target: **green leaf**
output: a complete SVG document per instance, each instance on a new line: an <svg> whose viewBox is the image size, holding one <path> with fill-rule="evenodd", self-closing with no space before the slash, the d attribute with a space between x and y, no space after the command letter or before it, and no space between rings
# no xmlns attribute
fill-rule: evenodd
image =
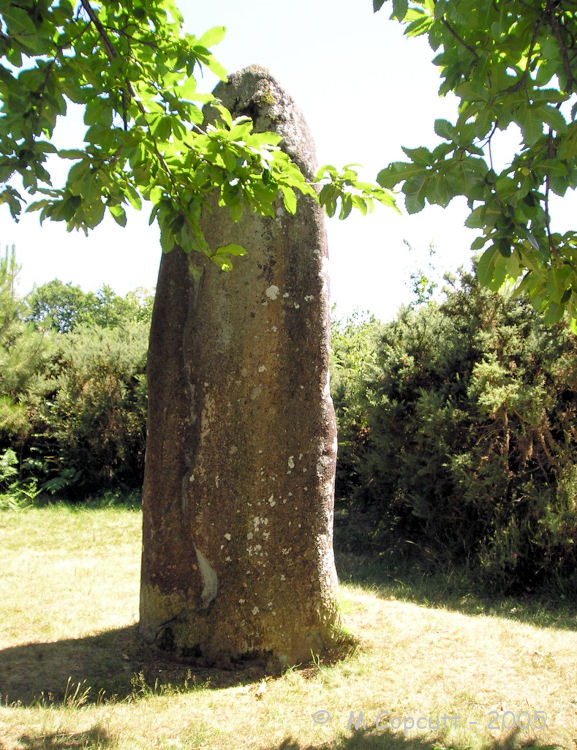
<svg viewBox="0 0 577 750"><path fill-rule="evenodd" d="M410 22L405 29L405 35L409 37L414 37L419 36L428 32L433 24L433 19L428 16L419 8L410 8L406 15L404 20L409 20Z"/></svg>
<svg viewBox="0 0 577 750"><path fill-rule="evenodd" d="M212 259L218 263L223 269L223 263L227 265L227 270L232 269L232 265L230 262L230 257L241 257L246 255L247 253L246 249L241 245L234 243L230 243L220 247L219 246L212 256Z"/></svg>
<svg viewBox="0 0 577 750"><path fill-rule="evenodd" d="M196 80L193 76L189 76L185 81L179 88L179 92L181 97L185 99L191 99L195 97L197 86Z"/></svg>
<svg viewBox="0 0 577 750"><path fill-rule="evenodd" d="M567 178L569 174L569 169L566 162L552 159L542 161L537 164L538 168L546 171L549 175L563 178Z"/></svg>
<svg viewBox="0 0 577 750"><path fill-rule="evenodd" d="M341 198L341 210L339 215L339 219L343 220L347 218L350 214L352 210L353 206L353 201L351 195L343 195Z"/></svg>
<svg viewBox="0 0 577 750"><path fill-rule="evenodd" d="M211 55L207 60L207 64L209 68L221 81L226 82L227 80L227 73L225 68Z"/></svg>
<svg viewBox="0 0 577 750"><path fill-rule="evenodd" d="M495 259L498 254L498 249L494 246L492 246L486 250L478 261L476 270L478 279L483 286L489 286L493 278L495 263Z"/></svg>
<svg viewBox="0 0 577 750"><path fill-rule="evenodd" d="M328 216L331 217L336 213L336 202L338 195L338 190L334 185L329 183L323 186L319 195L319 202L321 206L323 206Z"/></svg>
<svg viewBox="0 0 577 750"><path fill-rule="evenodd" d="M243 206L238 193L234 199L232 196L224 200L228 208L230 216L235 223L239 221L242 217L243 213Z"/></svg>
<svg viewBox="0 0 577 750"><path fill-rule="evenodd" d="M166 228L161 228L160 238L162 253L168 253L175 247L176 243L175 239L172 233Z"/></svg>
<svg viewBox="0 0 577 750"><path fill-rule="evenodd" d="M402 147L402 149L407 156L412 160L414 164L423 165L423 166L432 164L432 154L426 147L410 148Z"/></svg>
<svg viewBox="0 0 577 750"><path fill-rule="evenodd" d="M486 224L486 207L487 206L483 205L476 208L472 211L468 217L465 222L465 226L472 228L484 228Z"/></svg>
<svg viewBox="0 0 577 750"><path fill-rule="evenodd" d="M544 315L544 322L551 325L559 322L562 318L564 313L564 306L556 302L552 302L548 304L548 305Z"/></svg>
<svg viewBox="0 0 577 750"><path fill-rule="evenodd" d="M141 210L142 203L140 195L136 189L132 185L128 184L126 192L126 196L129 201L133 207L137 210Z"/></svg>
<svg viewBox="0 0 577 750"><path fill-rule="evenodd" d="M424 171L422 167L408 162L395 162L382 170L377 174L377 181L381 187L391 190L399 183L411 178L423 175Z"/></svg>
<svg viewBox="0 0 577 750"><path fill-rule="evenodd" d="M392 17L396 18L399 21L403 21L405 17L408 10L408 0L393 0L393 12Z"/></svg>
<svg viewBox="0 0 577 750"><path fill-rule="evenodd" d="M281 190L283 197L283 201L286 211L291 214L296 214L297 204L297 199L294 190L281 186Z"/></svg>
<svg viewBox="0 0 577 750"><path fill-rule="evenodd" d="M485 102L489 101L490 96L487 90L476 82L466 82L454 88L454 93L461 99L465 101L478 102L480 101Z"/></svg>
<svg viewBox="0 0 577 750"><path fill-rule="evenodd" d="M169 139L172 132L172 124L173 118L168 116L157 116L151 125L151 132L154 137L161 141L165 141Z"/></svg>
<svg viewBox="0 0 577 750"><path fill-rule="evenodd" d="M449 179L443 175L440 175L430 182L427 197L428 201L441 206L446 207L455 196L451 189Z"/></svg>
<svg viewBox="0 0 577 750"><path fill-rule="evenodd" d="M58 155L62 158L76 160L85 158L86 152L82 150L78 149L63 149L58 151Z"/></svg>
<svg viewBox="0 0 577 750"><path fill-rule="evenodd" d="M445 139L449 141L453 140L455 137L455 127L448 121L444 119L436 119L434 125L434 129L436 134Z"/></svg>
<svg viewBox="0 0 577 750"><path fill-rule="evenodd" d="M403 190L405 193L405 205L409 214L419 213L425 207L425 198L424 191L425 181L424 177L408 180L404 185Z"/></svg>
<svg viewBox="0 0 577 750"><path fill-rule="evenodd" d="M479 250L483 248L487 242L488 241L488 237L483 236L479 236L472 242L471 247L472 250Z"/></svg>
<svg viewBox="0 0 577 750"><path fill-rule="evenodd" d="M2 13L3 19L7 26L9 34L17 36L21 34L26 34L32 36L36 35L37 31L30 14L25 9L18 7L16 3L2 3Z"/></svg>
<svg viewBox="0 0 577 750"><path fill-rule="evenodd" d="M373 10L374 12L378 12L382 7L385 1L386 0L373 0Z"/></svg>
<svg viewBox="0 0 577 750"><path fill-rule="evenodd" d="M543 119L551 128L559 134L564 133L567 129L567 124L564 117L558 109L550 106L543 106L538 109Z"/></svg>
<svg viewBox="0 0 577 750"><path fill-rule="evenodd" d="M7 203L12 217L17 220L22 208L21 203L22 203L22 199L18 192L13 187L7 186L0 194L0 204Z"/></svg>
<svg viewBox="0 0 577 750"><path fill-rule="evenodd" d="M111 127L113 113L108 101L101 98L95 98L86 105L84 120L85 124L89 126L96 125L101 125L107 127Z"/></svg>
<svg viewBox="0 0 577 750"><path fill-rule="evenodd" d="M86 161L82 161L71 167L68 174L67 183L73 192L77 194L82 194L84 189L84 185L90 178L91 173L90 168L90 164Z"/></svg>
<svg viewBox="0 0 577 750"><path fill-rule="evenodd" d="M222 26L215 26L210 29L201 36L199 40L199 44L207 48L209 48L220 43L224 38L226 31L226 27Z"/></svg>
<svg viewBox="0 0 577 750"><path fill-rule="evenodd" d="M542 108L537 108L533 106L528 106L518 111L517 122L522 131L524 141L527 146L532 146L543 136L543 121L540 113Z"/></svg>
<svg viewBox="0 0 577 750"><path fill-rule="evenodd" d="M99 201L96 201L84 207L84 221L88 227L93 228L100 224L104 216L105 210L105 205Z"/></svg>
<svg viewBox="0 0 577 750"><path fill-rule="evenodd" d="M367 213L367 201L362 198L363 197L356 195L352 195L352 202L353 206L359 210L364 217ZM370 205L370 209L372 209L372 202Z"/></svg>
<svg viewBox="0 0 577 750"><path fill-rule="evenodd" d="M125 227L127 222L126 214L122 206L118 205L108 207L110 213L118 225Z"/></svg>
<svg viewBox="0 0 577 750"><path fill-rule="evenodd" d="M228 109L220 102L215 102L210 106L218 111L220 115L222 120L229 128L232 127L232 116Z"/></svg>

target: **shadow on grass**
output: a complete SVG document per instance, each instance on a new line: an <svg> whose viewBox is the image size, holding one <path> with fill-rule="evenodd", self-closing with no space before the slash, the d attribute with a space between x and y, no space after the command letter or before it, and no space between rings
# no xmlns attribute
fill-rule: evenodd
<svg viewBox="0 0 577 750"><path fill-rule="evenodd" d="M265 665L255 662L234 670L202 667L174 659L146 646L139 637L136 626L130 626L87 637L48 643L32 643L0 650L0 704L77 706L140 698L167 692L191 691L201 688L219 689L238 685L251 684L264 677ZM65 747L69 746L54 744L40 747Z"/></svg>
<svg viewBox="0 0 577 750"><path fill-rule="evenodd" d="M403 564L389 562L386 557L373 554L359 556L336 549L335 556L340 581L363 587L382 598L392 598L429 607L440 607L470 615L492 615L526 623L536 626L572 630L577 630L577 603L552 590L543 589L529 594L502 596L495 595L491 596L484 593L467 572L451 569L446 572L430 572L421 564L408 560Z"/></svg>
<svg viewBox="0 0 577 750"><path fill-rule="evenodd" d="M40 734L36 735L30 734L26 734L21 736L18 741L20 746L28 750L84 750L89 748L91 750L101 750L111 745L112 741L107 732L98 724L89 730L77 733L63 733ZM3 750L2 742L0 739L0 750Z"/></svg>
<svg viewBox="0 0 577 750"><path fill-rule="evenodd" d="M403 734L389 730L365 730L359 729L349 736L341 736L326 743L312 745L308 744L304 745L291 738L287 738L279 745L271 745L267 750L359 750L368 748L370 750L428 750L467 750L468 744L457 744L445 745L442 740L414 738L406 738ZM483 744L481 750L562 750L558 745L542 744L534 740L522 739L518 729L503 738L493 740Z"/></svg>

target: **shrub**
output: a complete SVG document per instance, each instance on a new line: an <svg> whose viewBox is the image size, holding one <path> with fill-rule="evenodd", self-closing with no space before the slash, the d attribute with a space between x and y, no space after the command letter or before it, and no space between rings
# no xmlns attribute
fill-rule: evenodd
<svg viewBox="0 0 577 750"><path fill-rule="evenodd" d="M49 357L50 348L48 337L37 331L23 320L26 304L16 296L15 281L19 271L13 250L0 259L0 450L16 449L19 453L33 430L33 414L42 390L43 372Z"/></svg>
<svg viewBox="0 0 577 750"><path fill-rule="evenodd" d="M370 314L357 313L347 319L333 322L331 336L331 361L330 365L331 391L338 423L338 456L336 482L336 494L341 500L341 507L354 493L359 484L360 461L362 461L368 421L366 389L374 378L377 371L376 358L376 348L377 342L382 333L382 324Z"/></svg>
<svg viewBox="0 0 577 750"><path fill-rule="evenodd" d="M7 448L0 456L0 509L20 510L30 505L39 493L35 480L29 480L25 482L18 481L18 459L16 454L11 448Z"/></svg>
<svg viewBox="0 0 577 750"><path fill-rule="evenodd" d="M120 486L139 487L142 483L146 430L146 390L145 371L148 335L148 324L132 323L120 328L78 327L69 333L59 335L46 395L41 414L44 424L44 442L41 448L45 461L51 456L52 468L45 487L53 491L67 489L75 493L86 493Z"/></svg>
<svg viewBox="0 0 577 750"><path fill-rule="evenodd" d="M397 319L385 326L375 354L373 376L355 395L362 405L354 407L364 415L361 450L355 451L355 486L348 485L346 503L370 523L363 537L379 549L406 549L406 542L430 553L430 558L442 563L470 565L492 589L529 588L538 581L571 577L576 568L577 504L575 421L577 414L577 343L565 326L546 327L525 301L504 299L480 288L469 274L447 291L446 303L402 310ZM347 411L339 404L340 418Z"/></svg>

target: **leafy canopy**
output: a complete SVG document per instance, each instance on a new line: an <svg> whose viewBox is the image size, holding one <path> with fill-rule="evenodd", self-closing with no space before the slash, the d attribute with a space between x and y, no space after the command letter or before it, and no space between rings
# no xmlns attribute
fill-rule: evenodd
<svg viewBox="0 0 577 750"><path fill-rule="evenodd" d="M150 323L153 300L153 293L141 288L128 293L124 298L117 294L107 285L103 285L96 293L84 291L78 286L55 279L34 289L28 296L27 301L28 310L25 320L33 323L38 330L51 329L60 333L67 333L81 326L116 327L124 327L134 322Z"/></svg>
<svg viewBox="0 0 577 750"><path fill-rule="evenodd" d="M465 196L471 211L466 225L481 231L472 248L483 251L477 271L481 282L496 290L506 281L529 293L536 308L544 312L549 323L560 319L566 310L574 322L577 317L577 232L560 233L553 228L551 196L563 196L577 185L577 2L570 0L393 0L393 17L404 24L407 36L427 35L441 74L440 95L452 93L458 98L458 111L454 122L438 119L434 128L441 141L435 148L403 148L408 160L388 165L378 176L379 183L388 190L401 185L409 213L419 212L427 203L445 206L456 196ZM499 131L520 132L521 143L514 145L508 161L502 168L492 156ZM382 8L386 0L373 0L375 12Z"/></svg>
<svg viewBox="0 0 577 750"><path fill-rule="evenodd" d="M274 203L280 194L288 211L295 212L297 193L317 196L332 216L338 208L343 219L355 207L366 213L374 199L394 205L389 191L359 182L351 165L341 173L330 166L319 173L316 190L279 147L279 135L254 132L250 117L235 118L211 95L198 92L196 76L204 66L224 80L227 75L209 49L223 38L224 27L215 27L198 38L183 31L183 20L174 0L78 0L0 0L0 186L0 202L7 204L14 219L25 209L40 212L40 218L64 221L69 229L92 230L108 212L122 227L127 223L126 206L140 209L143 199L152 203L151 221L158 219L164 252L176 245L208 254L224 268L230 267L229 256L245 252L236 245L209 249L198 222L202 211L214 190L236 221L246 210L274 216ZM84 108L84 145L79 148L58 149L53 136L58 118L65 115L71 102ZM72 162L65 183L54 186L54 157ZM220 120L207 126L202 108L208 102L219 110ZM28 205L30 195L39 198Z"/></svg>

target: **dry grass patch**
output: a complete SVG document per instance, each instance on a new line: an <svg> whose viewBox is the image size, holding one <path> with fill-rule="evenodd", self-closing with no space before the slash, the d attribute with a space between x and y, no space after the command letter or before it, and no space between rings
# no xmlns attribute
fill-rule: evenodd
<svg viewBox="0 0 577 750"><path fill-rule="evenodd" d="M44 508L20 513L0 512L0 547L3 567L0 582L0 750L43 748L111 748L115 750L198 748L248 748L298 750L309 748L467 748L548 747L577 748L577 630L545 628L496 616L474 616L385 597L382 591L347 585L341 589L345 626L361 638L355 654L333 664L317 663L273 677L255 667L237 672L196 669L153 656L141 645L136 634L140 548L140 513L115 509L73 512L65 508ZM509 728L512 722L530 725L518 731Z"/></svg>

